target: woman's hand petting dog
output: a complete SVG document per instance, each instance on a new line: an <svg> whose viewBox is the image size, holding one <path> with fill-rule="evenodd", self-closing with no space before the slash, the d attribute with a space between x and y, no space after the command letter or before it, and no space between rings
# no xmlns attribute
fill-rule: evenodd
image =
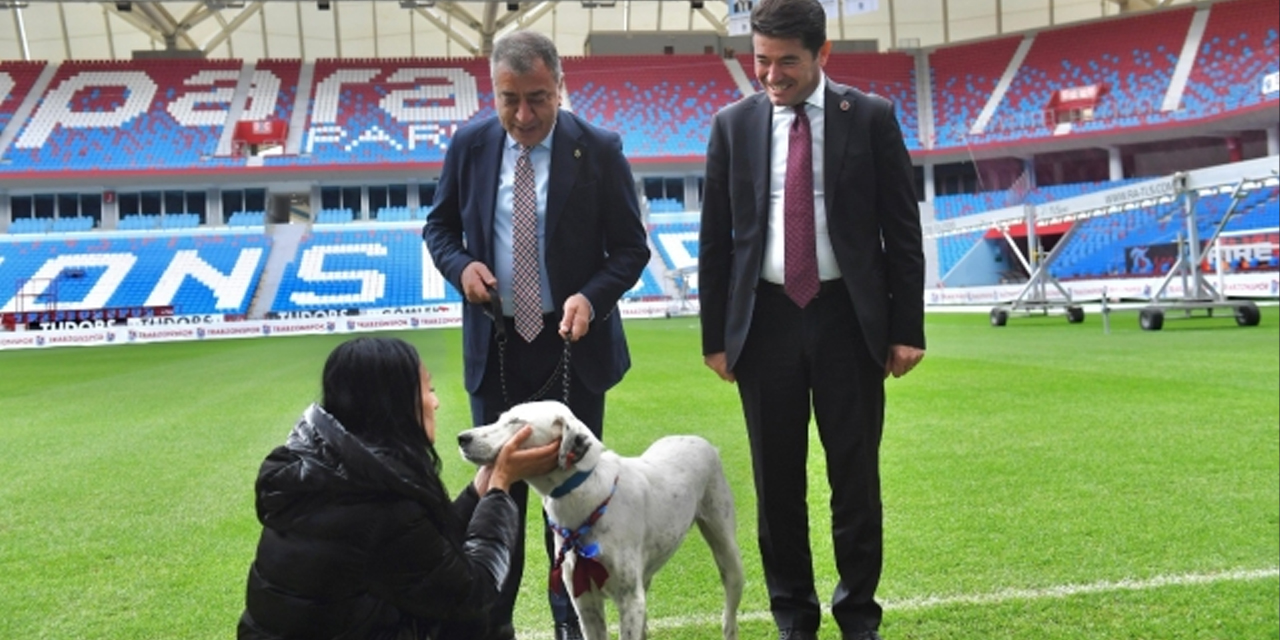
<svg viewBox="0 0 1280 640"><path fill-rule="evenodd" d="M526 425L517 432L502 448L494 464L481 466L478 470L473 483L479 495L483 496L491 489L498 489L504 492L509 492L510 484L530 477L547 473L556 467L560 444L559 439L542 446L526 449L520 448L533 432L532 426Z"/></svg>

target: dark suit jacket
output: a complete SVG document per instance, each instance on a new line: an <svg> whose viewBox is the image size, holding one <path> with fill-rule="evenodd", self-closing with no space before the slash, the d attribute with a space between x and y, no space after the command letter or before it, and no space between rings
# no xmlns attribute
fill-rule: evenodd
<svg viewBox="0 0 1280 640"><path fill-rule="evenodd" d="M914 172L890 101L828 80L826 84L823 162L828 226L835 257L854 306L857 319L872 355L883 364L891 343L925 348L923 307L924 263L918 206L913 185ZM739 358L750 326L768 231L772 105L765 94L759 92L723 109L714 118L709 142L700 237L699 286L704 354L725 352L730 370Z"/></svg>
<svg viewBox="0 0 1280 640"><path fill-rule="evenodd" d="M559 318L565 299L580 292L591 302L595 314L587 335L573 346L571 365L587 388L600 394L618 382L631 364L619 313L614 312L618 299L637 283L650 256L630 167L623 154L619 135L596 127L562 109L554 129L547 200L545 258L552 299ZM448 150L432 209L422 234L436 267L458 291L462 291L460 276L467 264L479 260L494 270L493 224L502 154L507 134L496 117L459 129ZM483 380L493 331L492 322L476 305L463 303L463 333L466 389L475 393Z"/></svg>

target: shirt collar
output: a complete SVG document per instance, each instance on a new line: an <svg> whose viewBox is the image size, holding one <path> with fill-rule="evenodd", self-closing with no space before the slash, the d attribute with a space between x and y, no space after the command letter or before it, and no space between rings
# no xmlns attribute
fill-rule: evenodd
<svg viewBox="0 0 1280 640"><path fill-rule="evenodd" d="M827 83L825 73L820 75L819 82L812 93L806 98L804 104L812 106L820 111L824 108L825 102L825 88ZM774 113L780 113L793 110L793 107L774 105Z"/></svg>

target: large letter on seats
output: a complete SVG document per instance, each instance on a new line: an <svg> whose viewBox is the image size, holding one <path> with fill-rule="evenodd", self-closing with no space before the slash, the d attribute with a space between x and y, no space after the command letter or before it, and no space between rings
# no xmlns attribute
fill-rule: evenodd
<svg viewBox="0 0 1280 640"><path fill-rule="evenodd" d="M437 122L466 121L479 111L477 83L472 75L460 68L403 68L391 74L385 82L389 84L412 83L418 85L411 89L391 91L378 102L383 109L399 122ZM409 106L409 103L437 103L438 106ZM443 83L417 82L430 79L445 80ZM446 104L452 99L453 105Z"/></svg>
<svg viewBox="0 0 1280 640"><path fill-rule="evenodd" d="M263 252L262 248L246 248L241 250L235 265L229 274L222 273L203 259L196 250L181 250L176 252L172 260L145 303L146 306L171 306L177 293L188 276L208 287L216 300L215 310L237 310L242 306L247 295L254 282L254 274Z"/></svg>
<svg viewBox="0 0 1280 640"><path fill-rule="evenodd" d="M367 83L380 73L375 69L337 69L329 76L317 84L311 121L311 125L336 123L342 84L360 84Z"/></svg>
<svg viewBox="0 0 1280 640"><path fill-rule="evenodd" d="M104 267L105 271L81 301L57 300L54 304L56 308L66 310L107 308L109 301L138 259L135 255L127 253L104 253L100 254L65 254L50 259L28 279L17 296L1 309L0 313L15 312L20 298L28 303L37 299L48 290L53 280L65 270L79 268ZM39 302L24 306L24 310L47 310L50 303Z"/></svg>
<svg viewBox="0 0 1280 640"><path fill-rule="evenodd" d="M156 85L145 72L138 71L113 71L109 72L82 72L68 79L46 95L39 110L32 116L26 129L14 144L14 148L33 149L42 147L54 130L60 126L71 128L116 128L147 111L157 90ZM90 87L123 87L129 91L125 101L112 112L78 112L72 110L71 102L77 92Z"/></svg>
<svg viewBox="0 0 1280 640"><path fill-rule="evenodd" d="M212 91L189 91L169 104L167 109L177 122L187 127L206 126L217 126L226 123L227 109L197 109L197 106L218 105L225 107L232 101L235 91L235 85L215 86L219 82L236 82L240 71L232 69L202 70L183 81L185 86L213 86Z"/></svg>
<svg viewBox="0 0 1280 640"><path fill-rule="evenodd" d="M361 287L357 293L349 294L332 293L328 294L305 291L295 291L290 294L290 300L295 304L308 306L371 303L381 300L385 295L386 275L380 271L366 270L324 271L324 258L329 255L364 255L381 259L389 254L386 246L379 244L362 244L357 245L330 245L316 246L307 250L300 260L297 276L300 281L312 283L325 283L358 281Z"/></svg>

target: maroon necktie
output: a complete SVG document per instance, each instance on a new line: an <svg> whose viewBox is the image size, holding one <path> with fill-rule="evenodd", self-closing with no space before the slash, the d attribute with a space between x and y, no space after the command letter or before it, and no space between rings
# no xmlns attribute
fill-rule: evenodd
<svg viewBox="0 0 1280 640"><path fill-rule="evenodd" d="M804 308L818 292L819 286L816 251L816 236L814 218L814 197L811 135L809 121L803 103L794 107L797 115L790 129L784 195L784 287L787 294L799 307Z"/></svg>

